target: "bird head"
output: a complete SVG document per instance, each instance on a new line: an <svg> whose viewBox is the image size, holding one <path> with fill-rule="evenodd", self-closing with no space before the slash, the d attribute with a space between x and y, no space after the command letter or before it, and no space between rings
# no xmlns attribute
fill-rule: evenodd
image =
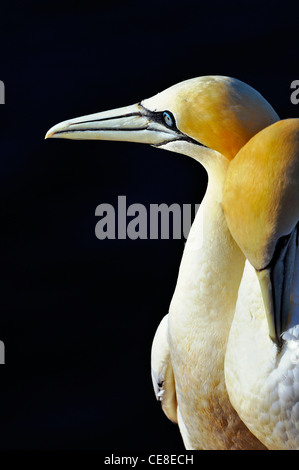
<svg viewBox="0 0 299 470"><path fill-rule="evenodd" d="M195 158L199 149L208 148L217 151L229 160L233 158L241 147L256 133L279 119L277 114L266 100L255 90L239 80L227 77L217 76L203 76L179 83L150 98L133 105L112 110L88 115L62 122L52 127L46 134L46 138L87 139L126 141L144 143L189 155Z"/></svg>
<svg viewBox="0 0 299 470"><path fill-rule="evenodd" d="M293 274L298 236L299 206L299 119L287 119L275 123L256 134L238 153L229 166L224 186L222 203L230 231L235 240L256 271L260 282L269 328L269 335L274 342L281 346L283 333L290 320L289 313L291 286Z"/></svg>

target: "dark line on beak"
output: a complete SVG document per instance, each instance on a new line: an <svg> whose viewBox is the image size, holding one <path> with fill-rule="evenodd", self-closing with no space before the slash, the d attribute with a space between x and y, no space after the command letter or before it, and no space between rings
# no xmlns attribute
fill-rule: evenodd
<svg viewBox="0 0 299 470"><path fill-rule="evenodd" d="M135 113L129 113L121 115L97 119L82 121L75 123L71 123L70 126L74 126L74 125L86 123L93 122L99 122L112 120L122 118L134 116L142 116L142 114L137 112L133 112Z"/></svg>
<svg viewBox="0 0 299 470"><path fill-rule="evenodd" d="M172 140L166 140L160 143L156 144L152 144L152 146L157 147L159 147L168 143L176 141L183 141L191 143L197 145L201 147L208 148L208 147L201 143L195 140L184 134L179 131L179 133L182 135L175 138Z"/></svg>
<svg viewBox="0 0 299 470"><path fill-rule="evenodd" d="M86 123L99 122L107 121L112 120L134 116L146 117L155 122L155 121L161 125L165 128L164 132L173 135L171 132L167 132L168 128L162 118L162 112L157 112L151 111L146 108L140 103L138 103L138 107L142 108L143 112L135 112L119 115L97 119L82 121L74 123L69 124L70 127ZM88 132L111 131L121 131L125 132L136 131L141 131L146 130L154 132L161 132L160 130L154 129L150 129L149 127L135 128L110 128L106 128L94 129L92 128L82 129L73 129L58 131L54 134L62 134L76 132ZM158 144L152 144L153 146L158 147L170 142L182 140L204 147L206 146L180 131L175 125L171 130L176 133L178 137L170 140L166 140Z"/></svg>
<svg viewBox="0 0 299 470"><path fill-rule="evenodd" d="M188 138L185 138L183 134L182 136L178 136L178 137L171 140L165 140L157 144L150 144L154 147L159 147L175 141L185 141L202 146L204 147L205 146L196 141Z"/></svg>
<svg viewBox="0 0 299 470"><path fill-rule="evenodd" d="M152 131L157 131L154 129L149 129L146 127L142 127L144 128L105 128L93 129L95 128L79 129L63 130L55 132L55 134L60 134L80 132L84 133L85 132L93 132L112 131L116 132L121 131L119 132L134 131L141 131L145 130Z"/></svg>

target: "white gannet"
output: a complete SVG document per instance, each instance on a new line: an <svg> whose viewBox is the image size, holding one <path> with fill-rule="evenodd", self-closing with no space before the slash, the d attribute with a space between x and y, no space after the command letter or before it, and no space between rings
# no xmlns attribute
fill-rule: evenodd
<svg viewBox="0 0 299 470"><path fill-rule="evenodd" d="M77 139L117 140L148 143L154 146L189 156L200 162L207 169L209 181L206 193L191 229L184 250L175 291L171 303L168 316L163 319L157 331L152 348L152 377L157 398L162 400L162 407L168 417L178 422L186 449L264 449L263 445L248 431L231 405L226 390L224 376L224 357L228 335L234 312L238 289L244 266L244 256L230 235L221 204L224 179L229 162L249 139L262 129L279 119L276 113L266 100L254 89L238 80L219 76L206 76L185 81L135 105L80 117L59 123L49 130L46 137Z"/></svg>
<svg viewBox="0 0 299 470"><path fill-rule="evenodd" d="M247 258L232 326L229 337L225 362L225 371L227 387L232 404L248 427L270 450L299 449L299 259L298 240L299 206L299 119L288 119L276 123L258 133L239 152L229 168L223 194L223 204L231 232Z"/></svg>

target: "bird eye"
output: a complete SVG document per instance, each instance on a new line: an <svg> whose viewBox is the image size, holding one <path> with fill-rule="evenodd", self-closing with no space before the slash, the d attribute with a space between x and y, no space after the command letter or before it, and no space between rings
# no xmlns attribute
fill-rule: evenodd
<svg viewBox="0 0 299 470"><path fill-rule="evenodd" d="M174 125L174 119L170 112L165 112L167 111L163 112L163 117L165 124L169 127L173 127Z"/></svg>

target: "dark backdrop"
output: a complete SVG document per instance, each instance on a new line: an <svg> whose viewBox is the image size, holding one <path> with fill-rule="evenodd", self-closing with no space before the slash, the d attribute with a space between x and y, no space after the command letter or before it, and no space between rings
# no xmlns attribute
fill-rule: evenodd
<svg viewBox="0 0 299 470"><path fill-rule="evenodd" d="M299 78L298 59L298 9L287 2L179 1L164 2L160 0L117 2L51 0L51 2L13 1L1 2L1 31L0 79L5 83L6 104L0 107L1 170L0 176L1 230L0 261L0 338L6 346L6 365L0 367L0 449L159 449L179 451L183 448L177 427L166 419L154 397L150 375L150 351L153 336L160 319L166 314L176 281L184 240L98 240L94 233L96 222L95 207L104 202L116 205L118 195L126 195L128 204L139 202L148 207L152 203L198 204L204 195L207 180L205 172L197 163L185 157L138 144L55 140L44 141L45 132L53 125L68 118L134 103L180 81L201 75L218 74L239 78L259 90L271 103L282 118L298 116L298 108L290 102L290 82Z"/></svg>

